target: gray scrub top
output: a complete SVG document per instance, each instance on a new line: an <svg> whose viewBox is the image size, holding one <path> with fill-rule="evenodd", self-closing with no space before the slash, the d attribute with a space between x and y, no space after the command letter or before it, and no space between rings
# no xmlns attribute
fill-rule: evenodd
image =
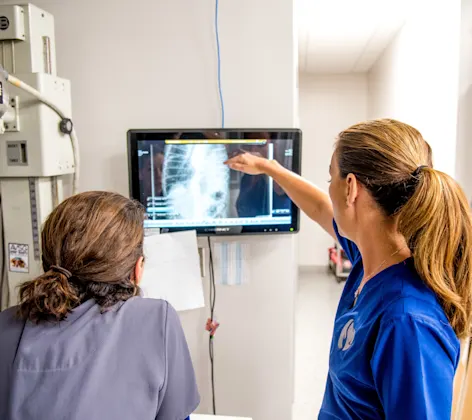
<svg viewBox="0 0 472 420"><path fill-rule="evenodd" d="M16 306L0 313L0 420L184 420L198 407L199 399L194 372L186 340L176 311L166 301L134 297L102 314L98 305L92 300L87 301L73 311L66 320L56 323L41 323L37 325L16 318Z"/></svg>

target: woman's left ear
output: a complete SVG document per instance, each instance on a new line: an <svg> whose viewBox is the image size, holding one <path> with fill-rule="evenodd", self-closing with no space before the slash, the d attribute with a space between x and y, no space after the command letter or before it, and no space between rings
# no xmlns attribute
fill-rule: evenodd
<svg viewBox="0 0 472 420"><path fill-rule="evenodd" d="M144 265L144 257L141 256L136 263L134 273L134 277L136 285L140 285L139 284L141 281L143 273Z"/></svg>
<svg viewBox="0 0 472 420"><path fill-rule="evenodd" d="M359 187L358 182L356 178L353 174L348 174L346 181L347 183L347 204L348 206L353 205L357 198L359 191Z"/></svg>

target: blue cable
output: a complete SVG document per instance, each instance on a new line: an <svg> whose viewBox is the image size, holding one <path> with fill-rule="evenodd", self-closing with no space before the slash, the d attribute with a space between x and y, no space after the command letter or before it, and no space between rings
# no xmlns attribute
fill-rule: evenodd
<svg viewBox="0 0 472 420"><path fill-rule="evenodd" d="M219 4L219 0L216 0L215 7L215 32L216 36L217 58L217 63L218 85L219 95L221 110L221 125L223 129L225 126L225 112L223 96L221 78L221 57L220 50L219 31L218 24Z"/></svg>

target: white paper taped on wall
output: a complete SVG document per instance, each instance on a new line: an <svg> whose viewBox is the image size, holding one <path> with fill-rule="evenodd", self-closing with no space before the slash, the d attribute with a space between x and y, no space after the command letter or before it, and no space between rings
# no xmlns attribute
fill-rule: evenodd
<svg viewBox="0 0 472 420"><path fill-rule="evenodd" d="M213 244L214 250L215 275L218 283L222 285L241 285L250 282L249 244L244 244L236 242L230 243L218 242Z"/></svg>
<svg viewBox="0 0 472 420"><path fill-rule="evenodd" d="M197 239L195 231L185 231L183 232L146 236L144 241L145 263L141 287L144 297L162 299L166 300L178 311L194 309L204 307L204 299L198 251Z"/></svg>

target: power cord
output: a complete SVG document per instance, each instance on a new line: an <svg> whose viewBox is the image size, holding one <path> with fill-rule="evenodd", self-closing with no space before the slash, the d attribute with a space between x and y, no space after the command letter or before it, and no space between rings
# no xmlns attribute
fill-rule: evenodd
<svg viewBox="0 0 472 420"><path fill-rule="evenodd" d="M209 354L211 370L211 379L212 401L213 415L216 415L216 405L214 367L214 330L212 333L212 328L216 325L214 319L214 313L216 301L216 290L213 257L211 239L208 235L209 257L210 294L210 325L211 323L209 338ZM219 0L215 0L215 32L217 55L217 71L218 87L221 115L221 127L225 128L225 111L222 87L221 78L221 56L219 34Z"/></svg>
<svg viewBox="0 0 472 420"><path fill-rule="evenodd" d="M214 312L216 301L216 290L213 258L211 242L211 239L208 235L209 256L209 260L210 292L210 319L212 323L214 320ZM209 339L209 353L211 369L211 378L212 398L213 414L216 415L216 402L215 391L214 368L214 336L210 332Z"/></svg>
<svg viewBox="0 0 472 420"><path fill-rule="evenodd" d="M221 127L224 128L225 126L225 110L223 96L221 78L221 57L219 35L219 27L218 23L219 17L219 0L215 0L215 33L216 37L217 59L217 68L218 86L219 96L221 111Z"/></svg>

